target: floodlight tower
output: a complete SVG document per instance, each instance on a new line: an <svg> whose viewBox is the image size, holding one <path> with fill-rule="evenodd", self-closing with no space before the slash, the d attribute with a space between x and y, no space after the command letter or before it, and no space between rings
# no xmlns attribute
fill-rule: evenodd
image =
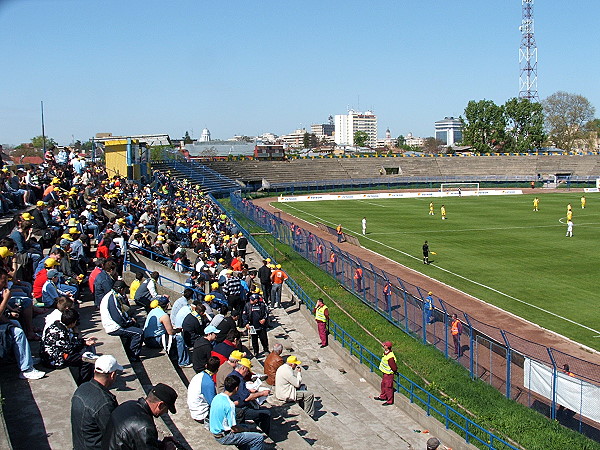
<svg viewBox="0 0 600 450"><path fill-rule="evenodd" d="M537 65L538 61L537 54L537 47L534 35L534 27L533 10L534 0L522 0L522 23L519 28L521 32L521 42L519 50L520 78L519 97L528 99L533 102L539 101L537 89Z"/></svg>

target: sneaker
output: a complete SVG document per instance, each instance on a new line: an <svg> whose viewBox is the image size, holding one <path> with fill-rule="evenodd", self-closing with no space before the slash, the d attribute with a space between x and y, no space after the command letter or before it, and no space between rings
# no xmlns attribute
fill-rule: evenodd
<svg viewBox="0 0 600 450"><path fill-rule="evenodd" d="M91 352L86 352L82 354L82 361L88 363L94 364L95 362L99 357L99 355L97 355Z"/></svg>
<svg viewBox="0 0 600 450"><path fill-rule="evenodd" d="M19 377L20 379L24 379L35 380L43 378L45 376L45 372L37 370L38 369L32 368L30 370L26 371L20 373Z"/></svg>
<svg viewBox="0 0 600 450"><path fill-rule="evenodd" d="M179 365L180 368L192 368L193 366L193 364L191 363L184 365Z"/></svg>

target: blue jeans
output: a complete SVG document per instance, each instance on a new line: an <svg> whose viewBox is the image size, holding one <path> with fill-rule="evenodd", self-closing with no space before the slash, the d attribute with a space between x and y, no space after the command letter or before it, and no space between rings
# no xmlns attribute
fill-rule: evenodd
<svg viewBox="0 0 600 450"><path fill-rule="evenodd" d="M132 326L127 328L121 328L107 334L114 336L118 336L122 339L124 346L126 352L129 357L135 360L139 360L142 345L143 331L141 328Z"/></svg>
<svg viewBox="0 0 600 450"><path fill-rule="evenodd" d="M11 329L13 341L13 350L21 371L27 371L33 368L33 362L30 347L23 330L21 329L18 321L13 320L9 321L16 326ZM0 326L0 330L4 329L5 325Z"/></svg>
<svg viewBox="0 0 600 450"><path fill-rule="evenodd" d="M189 351L186 344L185 345L184 339L182 333L177 333L175 336L177 348L178 356L178 365L181 366L190 365L190 356Z"/></svg>
<svg viewBox="0 0 600 450"><path fill-rule="evenodd" d="M281 300L282 284L273 283L271 290L270 303L271 307L277 306L278 307L282 306L281 305Z"/></svg>
<svg viewBox="0 0 600 450"><path fill-rule="evenodd" d="M232 432L221 438L216 438L217 442L218 442L222 445L233 445L238 446L238 448L250 450L262 450L264 447L264 437L261 433L253 432L246 432L234 433Z"/></svg>

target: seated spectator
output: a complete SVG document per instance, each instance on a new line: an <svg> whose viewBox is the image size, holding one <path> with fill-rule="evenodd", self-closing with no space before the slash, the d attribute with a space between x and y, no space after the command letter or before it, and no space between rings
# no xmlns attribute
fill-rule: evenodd
<svg viewBox="0 0 600 450"><path fill-rule="evenodd" d="M177 326L182 328L182 332L177 335L178 343L178 352L179 350L179 346L184 346L188 356L186 365L189 365L189 353L188 348L194 347L196 340L203 336L203 330L206 328L207 324L203 319L203 306L199 300L194 300L191 305L180 309L176 319Z"/></svg>
<svg viewBox="0 0 600 450"><path fill-rule="evenodd" d="M190 288L185 288L182 296L180 297L173 303L170 315L171 315L171 320L175 319L179 310L184 306L188 306L191 300L194 296L194 291Z"/></svg>
<svg viewBox="0 0 600 450"><path fill-rule="evenodd" d="M0 268L0 292L2 292L2 297L0 303L0 357L4 357L12 351L16 359L20 369L20 378L33 380L43 378L45 373L34 368L30 347L24 332L16 321L9 320L5 314L10 297L10 291L6 288L8 280L8 273L2 268Z"/></svg>
<svg viewBox="0 0 600 450"><path fill-rule="evenodd" d="M36 272L33 285L33 289L32 293L33 297L38 303L42 303L42 290L44 285L48 279L47 274L48 271L53 269L58 263L57 259L51 258L46 258L44 262L39 263L43 266L40 270Z"/></svg>
<svg viewBox="0 0 600 450"><path fill-rule="evenodd" d="M160 295L158 293L156 287L157 280L159 279L160 275L156 270L150 274L150 278L144 280L140 285L135 294L135 298L134 299L136 304L145 308L146 312L150 312L150 304L153 300L157 300L161 303L164 304L169 302L169 297Z"/></svg>
<svg viewBox="0 0 600 450"><path fill-rule="evenodd" d="M204 336L197 339L194 344L192 358L193 367L196 373L198 373L204 370L212 352L212 344L216 338L217 329L209 324L204 330Z"/></svg>
<svg viewBox="0 0 600 450"><path fill-rule="evenodd" d="M215 357L210 357L205 370L195 375L191 380L188 387L187 403L192 418L199 423L204 423L209 414L209 408L212 401L216 394L216 387L213 378L219 367L219 360Z"/></svg>
<svg viewBox="0 0 600 450"><path fill-rule="evenodd" d="M241 349L241 333L236 329L231 329L227 335L224 341L215 345L211 354L219 359L221 365L229 358L232 351Z"/></svg>
<svg viewBox="0 0 600 450"><path fill-rule="evenodd" d="M216 315L213 319L210 324L216 327L218 330L216 341L218 343L223 341L229 332L229 331L233 329L237 329L237 322L240 316L240 312L237 310L232 310L230 315L225 315L228 309L225 305L221 309L221 315Z"/></svg>
<svg viewBox="0 0 600 450"><path fill-rule="evenodd" d="M176 413L175 403L178 396L176 390L160 382L148 393L147 397L136 400L129 400L118 406L112 413L102 440L102 449L152 449L173 450L177 449L177 442L171 437L165 437L162 441L158 439L158 432L153 418L159 417L167 412Z"/></svg>
<svg viewBox="0 0 600 450"><path fill-rule="evenodd" d="M62 314L65 310L73 308L74 303L73 299L65 297L58 297L56 304L56 308L49 314L45 318L45 324L42 332L42 336L44 335L48 327L58 320L60 321Z"/></svg>
<svg viewBox="0 0 600 450"><path fill-rule="evenodd" d="M94 367L90 360L83 353L90 352L95 354L95 350L94 345L97 340L94 336L85 339L76 337L72 334L71 330L76 327L79 317L79 313L74 309L67 309L62 314L60 321L56 321L48 327L43 338L40 352L42 361L46 365L52 368L59 369L65 367L71 367L76 369L74 375L78 386L92 378Z"/></svg>
<svg viewBox="0 0 600 450"><path fill-rule="evenodd" d="M100 449L103 435L109 422L111 413L118 405L117 399L109 390L116 380L119 372L124 371L122 367L112 355L103 355L96 360L93 379L80 385L75 391L71 400L71 420L73 449Z"/></svg>
<svg viewBox="0 0 600 450"><path fill-rule="evenodd" d="M238 427L236 419L236 408L231 398L237 394L240 384L244 384L238 377L232 376L228 376L224 381L224 392L216 395L211 404L209 420L210 424L210 430L217 442L223 445L235 445L241 448L246 448L252 450L262 450L264 447L264 436L260 433L244 431L244 428Z"/></svg>
<svg viewBox="0 0 600 450"><path fill-rule="evenodd" d="M88 286L91 293L94 294L94 286L95 280L97 276L103 269L104 264L106 260L103 258L97 258L94 262L94 268L91 272L88 278Z"/></svg>
<svg viewBox="0 0 600 450"><path fill-rule="evenodd" d="M301 362L294 356L289 356L286 361L286 364L281 365L277 370L276 374L275 389L275 395L279 400L287 402L293 401L298 402L303 409L312 417L314 416L314 394L305 390L299 390L302 384L301 369Z"/></svg>
<svg viewBox="0 0 600 450"><path fill-rule="evenodd" d="M68 298L73 299L72 293L61 290L57 286L59 278L59 273L56 269L52 269L47 272L48 279L44 284L42 290L42 302L45 307L55 307L57 301L60 296L63 296Z"/></svg>
<svg viewBox="0 0 600 450"><path fill-rule="evenodd" d="M135 298L135 294L141 283L144 277L144 276L143 272L136 272L135 276L136 278L132 282L130 286L129 297L129 299L133 301Z"/></svg>
<svg viewBox="0 0 600 450"><path fill-rule="evenodd" d="M177 346L172 346L175 334L181 330L173 328L170 318L161 305L158 300L153 300L150 304L151 311L147 316L143 329L144 333L144 342L148 348L162 348L172 360L176 359Z"/></svg>
<svg viewBox="0 0 600 450"><path fill-rule="evenodd" d="M111 289L117 277L117 267L115 261L111 260L106 260L103 265L103 269L96 276L94 282L94 301L96 308L99 308L102 299Z"/></svg>
<svg viewBox="0 0 600 450"><path fill-rule="evenodd" d="M125 350L131 361L139 361L142 343L143 330L137 326L136 320L128 315L125 293L127 289L127 285L121 280L117 280L114 284L112 289L103 298L100 304L100 310L102 325L107 334L114 336L119 336L123 342Z"/></svg>
<svg viewBox="0 0 600 450"><path fill-rule="evenodd" d="M234 370L237 364L241 359L245 357L245 354L238 350L233 350L230 355L228 359L220 366L215 378L216 378L216 385L217 393L223 392L224 388L224 381L227 376Z"/></svg>
<svg viewBox="0 0 600 450"><path fill-rule="evenodd" d="M259 391L247 388L245 380L246 376L249 375L252 364L248 358L242 358L236 365L235 369L229 375L239 378L240 385L237 393L231 396L231 400L234 402L236 410L236 417L242 421L253 420L265 434L269 435L271 422L271 410L262 407L258 407L254 400L260 397L265 397L269 395L270 391L266 390Z"/></svg>
<svg viewBox="0 0 600 450"><path fill-rule="evenodd" d="M266 358L263 365L264 367L264 372L267 377L266 381L269 385L274 386L277 369L284 364L283 358L281 356L283 349L283 344L277 343L273 346L273 350Z"/></svg>

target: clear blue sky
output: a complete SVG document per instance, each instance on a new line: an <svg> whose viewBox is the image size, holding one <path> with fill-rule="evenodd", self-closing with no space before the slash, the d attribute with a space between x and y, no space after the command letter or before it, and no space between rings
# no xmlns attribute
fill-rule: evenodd
<svg viewBox="0 0 600 450"><path fill-rule="evenodd" d="M203 128L208 126L214 138L229 138L235 134L288 133L299 127L326 121L329 115L344 114L348 106L362 110L372 108L378 116L380 137L388 126L394 136L411 132L417 136L432 136L434 120L461 114L469 100L491 99L500 104L518 94L521 0L442 2L438 0L378 1L206 1L178 0L170 2L149 0L0 0L0 144L18 144L40 134L40 100L44 100L47 134L65 145L73 139L87 140L97 132L120 134L165 133L179 139L187 129L198 139ZM600 109L600 55L597 32L600 2L593 0L574 2L539 0L535 4L536 38L539 50L539 92L541 99L559 90L582 94Z"/></svg>

